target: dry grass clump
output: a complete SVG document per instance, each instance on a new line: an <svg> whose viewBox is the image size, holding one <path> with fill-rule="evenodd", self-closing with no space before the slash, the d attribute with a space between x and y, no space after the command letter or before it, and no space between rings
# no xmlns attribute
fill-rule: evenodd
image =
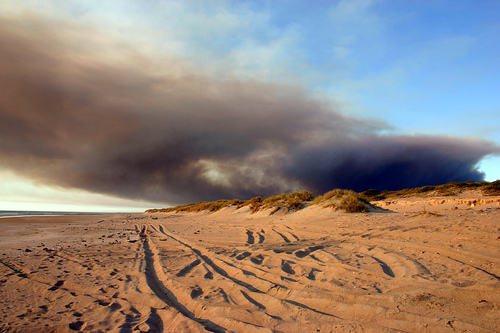
<svg viewBox="0 0 500 333"><path fill-rule="evenodd" d="M325 208L332 208L335 210L343 210L348 213L368 212L368 207L371 206L368 200L363 196L351 190L336 189L315 198L313 204L321 205Z"/></svg>
<svg viewBox="0 0 500 333"><path fill-rule="evenodd" d="M249 206L252 213L253 213L259 210L259 209L262 205L263 198L262 198L259 196L257 196L242 203L237 207L238 209L245 206Z"/></svg>
<svg viewBox="0 0 500 333"><path fill-rule="evenodd" d="M439 217L443 216L443 215L436 212L431 212L427 211L424 204L422 212L417 212L415 216L420 217Z"/></svg>
<svg viewBox="0 0 500 333"><path fill-rule="evenodd" d="M270 216L281 209L285 209L285 212L296 211L302 209L306 204L308 202L314 199L314 195L308 191L297 191L299 192L286 193L273 196L263 199L259 197L253 198L247 201L244 205L249 205L251 209L252 213L256 212L260 210L271 209Z"/></svg>
<svg viewBox="0 0 500 333"><path fill-rule="evenodd" d="M313 200L313 204L318 204L333 199L340 199L345 196L351 194L356 194L356 192L350 190L340 189L334 189L334 190L327 192L324 194L317 197Z"/></svg>

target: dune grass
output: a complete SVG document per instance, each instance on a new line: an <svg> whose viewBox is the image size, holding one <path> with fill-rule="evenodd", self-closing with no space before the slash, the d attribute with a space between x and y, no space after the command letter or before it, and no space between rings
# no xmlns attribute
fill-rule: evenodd
<svg viewBox="0 0 500 333"><path fill-rule="evenodd" d="M295 211L301 209L306 203L314 198L314 195L308 191L301 191L297 192L285 193L265 198L257 197L247 200L231 199L233 200L218 200L210 202L200 202L168 208L147 210L148 213L169 212L197 212L206 211L215 212L227 207L235 206L238 209L247 206L249 206L252 213L262 210L271 209L273 214L281 209L287 212Z"/></svg>
<svg viewBox="0 0 500 333"><path fill-rule="evenodd" d="M343 210L348 213L367 212L369 207L371 206L367 198L360 194L350 190L339 189L335 189L317 197L313 200L313 204L320 205L325 208L332 208L335 210Z"/></svg>
<svg viewBox="0 0 500 333"><path fill-rule="evenodd" d="M145 211L149 213L168 212L197 212L206 211L215 212L227 207L233 206L237 206L241 204L246 201L237 199L227 200L222 199L210 202L202 202L194 203L167 208L157 209L152 209Z"/></svg>
<svg viewBox="0 0 500 333"><path fill-rule="evenodd" d="M312 192L306 191L300 191L294 192L281 194L273 196L263 199L259 197L253 198L251 199L245 204L242 206L249 205L252 212L256 212L262 210L271 209L271 214L273 214L280 210L284 210L284 212L288 212L295 211L299 210L306 206L308 202L314 199Z"/></svg>
<svg viewBox="0 0 500 333"><path fill-rule="evenodd" d="M451 182L446 184L431 186L426 186L395 191L384 191L380 192L374 189L371 189L361 193L371 201L409 197L451 196L460 194L468 190L474 190L481 191L483 195L490 196L500 195L500 180L491 183L487 182Z"/></svg>
<svg viewBox="0 0 500 333"><path fill-rule="evenodd" d="M500 195L500 180L498 180L487 184L482 187L482 191L484 195L493 196Z"/></svg>
<svg viewBox="0 0 500 333"><path fill-rule="evenodd" d="M210 202L201 202L184 205L168 208L147 210L146 213L173 212L199 212L204 211L215 212L227 207L233 206L238 209L249 206L252 214L260 211L269 210L271 215L279 211L286 213L297 211L311 205L320 204L324 207L330 207L336 210L340 209L350 213L367 211L366 205L369 205L368 201L355 192L348 190L334 190L316 198L310 191L300 191L276 195L265 198L257 197L247 200L241 200L237 199L229 200L218 200Z"/></svg>
<svg viewBox="0 0 500 333"><path fill-rule="evenodd" d="M370 189L360 193L344 189L335 189L325 193L316 197L309 191L300 191L276 195L265 198L257 197L247 200L232 199L228 200L218 200L210 202L200 202L168 208L147 210L146 213L173 212L200 212L204 211L215 212L227 207L234 207L237 209L248 206L253 214L259 211L269 210L271 215L279 211L286 213L297 211L311 205L319 205L325 208L331 208L335 210L340 210L350 213L368 212L372 206L369 202L374 201L410 197L450 196L459 194L467 190L479 190L485 195L491 196L496 195L500 195L500 180L491 183L485 182L453 182L441 185L431 186L426 186L396 191L384 191L380 192L375 189Z"/></svg>

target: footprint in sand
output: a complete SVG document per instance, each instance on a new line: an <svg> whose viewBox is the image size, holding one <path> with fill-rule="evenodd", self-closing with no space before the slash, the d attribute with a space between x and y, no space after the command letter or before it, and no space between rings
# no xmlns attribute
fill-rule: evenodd
<svg viewBox="0 0 500 333"><path fill-rule="evenodd" d="M392 270L388 264L376 257L372 256L371 256L376 262L380 264L381 267L383 272L387 275L394 278L395 276L394 272Z"/></svg>
<svg viewBox="0 0 500 333"><path fill-rule="evenodd" d="M103 300L97 299L97 300L93 302L97 303L102 306L108 306L111 304L108 302Z"/></svg>
<svg viewBox="0 0 500 333"><path fill-rule="evenodd" d="M307 277L308 279L313 281L317 279L316 278L315 272L322 272L321 270L314 268L312 268Z"/></svg>
<svg viewBox="0 0 500 333"><path fill-rule="evenodd" d="M257 233L257 234L259 238L258 243L261 244L265 241L265 236L263 234L259 233Z"/></svg>
<svg viewBox="0 0 500 333"><path fill-rule="evenodd" d="M246 231L247 237L247 243L250 244L254 244L255 242L255 238L253 232L247 229Z"/></svg>
<svg viewBox="0 0 500 333"><path fill-rule="evenodd" d="M197 285L193 287L190 288L192 288L190 296L192 300L193 299L198 298L200 296L204 294L203 290Z"/></svg>
<svg viewBox="0 0 500 333"><path fill-rule="evenodd" d="M114 312L121 309L122 307L123 306L116 302L114 303L112 303L109 308L111 312Z"/></svg>
<svg viewBox="0 0 500 333"><path fill-rule="evenodd" d="M259 255L254 256L250 258L251 262L252 262L258 265L261 265L264 259L263 255L259 254Z"/></svg>
<svg viewBox="0 0 500 333"><path fill-rule="evenodd" d="M51 291L55 291L57 290L64 284L65 280L60 280L56 282L52 287L47 290Z"/></svg>
<svg viewBox="0 0 500 333"><path fill-rule="evenodd" d="M73 330L78 331L82 329L84 324L84 322L80 321L79 319L78 321L70 323L69 326L70 329Z"/></svg>
<svg viewBox="0 0 500 333"><path fill-rule="evenodd" d="M295 275L295 272L291 265L291 264L295 263L294 262L283 260L282 259L281 266L282 271L283 271L288 274Z"/></svg>

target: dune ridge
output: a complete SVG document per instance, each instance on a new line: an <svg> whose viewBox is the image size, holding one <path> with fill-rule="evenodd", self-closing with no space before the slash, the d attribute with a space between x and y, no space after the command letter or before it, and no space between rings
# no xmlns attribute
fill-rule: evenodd
<svg viewBox="0 0 500 333"><path fill-rule="evenodd" d="M398 199L410 197L418 197L423 198L449 196L461 196L470 192L474 198L468 200L469 204L482 204L496 201L496 199L485 199L481 197L500 195L500 180L493 182L451 182L446 184L434 186L426 186L395 191L379 191L375 189L371 189L358 193L351 190L341 189L335 189L321 195L315 196L312 192L304 190L276 195L267 198L255 197L248 200L232 199L224 199L208 202L200 202L159 209L149 209L145 213L192 212L208 211L213 212L229 207L239 209L243 207L250 207L252 213L268 209L270 215L279 211L287 213L296 211L312 205L318 205L344 211L348 213L353 213L373 211L378 207L384 207L390 204L386 199ZM428 200L424 201L434 205L446 202L465 203L456 198L452 199Z"/></svg>

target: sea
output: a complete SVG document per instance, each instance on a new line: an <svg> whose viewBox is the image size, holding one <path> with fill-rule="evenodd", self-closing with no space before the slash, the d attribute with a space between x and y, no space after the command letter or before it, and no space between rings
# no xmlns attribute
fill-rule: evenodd
<svg viewBox="0 0 500 333"><path fill-rule="evenodd" d="M41 216L51 216L74 215L86 215L103 214L103 213L81 212L72 212L50 211L28 211L0 210L0 218L13 217L18 217Z"/></svg>

